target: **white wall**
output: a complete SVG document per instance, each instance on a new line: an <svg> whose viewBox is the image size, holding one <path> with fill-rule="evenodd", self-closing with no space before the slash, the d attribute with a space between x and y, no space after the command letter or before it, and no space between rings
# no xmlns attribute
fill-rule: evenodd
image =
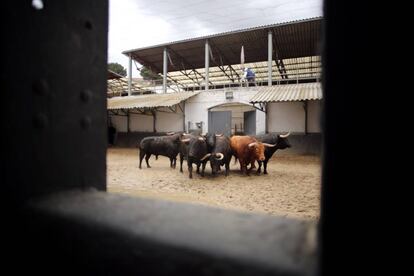
<svg viewBox="0 0 414 276"><path fill-rule="evenodd" d="M308 132L311 133L320 133L321 131L321 124L320 120L321 116L321 101L317 100L313 101L308 101Z"/></svg>
<svg viewBox="0 0 414 276"><path fill-rule="evenodd" d="M278 103L268 103L268 127L269 132L285 132L287 131L303 133L305 132L305 111L302 102L282 102Z"/></svg>
<svg viewBox="0 0 414 276"><path fill-rule="evenodd" d="M265 134L266 128L266 113L262 112L258 110L256 112L256 134L258 135Z"/></svg>
<svg viewBox="0 0 414 276"><path fill-rule="evenodd" d="M186 128L189 120L191 121L193 126L195 126L195 123L202 121L203 123L203 132L208 132L208 109L222 104L235 103L240 103L250 105L249 101L252 96L257 92L257 88L251 87L253 88L247 88L237 89L239 88L221 90L207 91L208 92L202 91L197 95L191 98L186 101L185 109L186 115ZM265 114L257 109L256 115L256 119L257 123L256 128L256 133L265 133ZM225 92L229 91L233 91L233 99L229 100L226 100Z"/></svg>
<svg viewBox="0 0 414 276"><path fill-rule="evenodd" d="M146 115L130 114L130 131L133 132L152 132L153 130L153 119L152 115Z"/></svg>
<svg viewBox="0 0 414 276"><path fill-rule="evenodd" d="M157 112L156 127L157 132L179 131L183 131L183 123L182 114L171 113L161 112ZM129 123L129 127L131 132L153 132L153 115L130 114ZM127 116L117 116L111 115L111 120L118 132L127 132Z"/></svg>
<svg viewBox="0 0 414 276"><path fill-rule="evenodd" d="M111 118L112 123L115 128L116 128L117 132L127 132L127 117L125 116L116 116L112 115Z"/></svg>
<svg viewBox="0 0 414 276"><path fill-rule="evenodd" d="M284 132L288 131L301 133L305 133L305 111L303 102L283 102L279 103L268 103L268 120L269 132ZM320 100L316 101L308 101L308 133L321 133L320 120Z"/></svg>
<svg viewBox="0 0 414 276"><path fill-rule="evenodd" d="M157 112L156 115L156 128L157 132L182 131L183 131L183 115L179 113L175 113Z"/></svg>
<svg viewBox="0 0 414 276"><path fill-rule="evenodd" d="M185 105L185 111L186 115L185 122L185 127L188 127L188 121L192 121L192 127L195 127L195 123L203 121L203 132L208 132L208 112L209 108L217 107L212 110L233 110L232 129L237 122L238 127L243 120L243 112L253 109L252 108L241 104L238 108L219 107L219 105L231 103L240 103L250 105L249 100L258 90L252 86L252 88L216 90L206 92L202 91L197 95L188 99ZM268 103L268 122L269 132L283 132L288 131L301 133L305 133L305 116L302 102L285 102L281 103ZM156 130L160 132L177 131L183 131L183 119L181 114L157 112ZM320 122L320 101L308 101L308 132L313 133L317 133L321 131ZM153 120L152 116L130 114L130 130L134 131L153 132ZM112 121L118 132L127 132L127 116L111 116ZM265 132L265 113L256 109L256 133L261 134ZM226 100L225 95L225 91L233 91L233 100Z"/></svg>

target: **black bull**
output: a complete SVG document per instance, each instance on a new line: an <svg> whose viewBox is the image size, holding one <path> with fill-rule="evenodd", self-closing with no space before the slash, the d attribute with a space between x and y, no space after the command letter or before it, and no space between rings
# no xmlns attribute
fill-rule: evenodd
<svg viewBox="0 0 414 276"><path fill-rule="evenodd" d="M224 175L228 176L229 172L229 166L232 155L232 151L230 145L230 140L228 137L224 136L217 136L216 138L215 136L214 146L211 152L210 160L211 170L212 168L212 173L215 174L220 170L220 167L224 165L226 170Z"/></svg>
<svg viewBox="0 0 414 276"><path fill-rule="evenodd" d="M282 134L278 135L274 134L269 134L253 136L254 137L259 141L263 143L275 144L277 146L273 147L266 147L264 153L265 157L265 161L258 161L259 167L257 170L257 174L261 173L261 167L263 162L264 168L264 174L267 174L267 164L270 159L275 152L276 150L290 148L291 146L287 138L288 137L290 133L286 133L288 134Z"/></svg>
<svg viewBox="0 0 414 276"><path fill-rule="evenodd" d="M145 160L148 168L151 168L148 161L152 154L157 156L160 155L168 157L170 160L170 167L175 169L176 165L176 158L180 150L180 147L182 134L178 133L173 135L163 136L153 136L142 139L139 145L140 152L139 153L140 162L139 163L140 170L141 168L142 161L145 155Z"/></svg>
<svg viewBox="0 0 414 276"><path fill-rule="evenodd" d="M208 153L207 143L206 142L206 138L204 137L193 135L185 135L185 139L180 140L182 141L180 156L180 172L182 172L182 165L184 157L187 161L189 174L189 178L192 178L192 163L196 164L197 168L197 173L199 172L200 164L202 167L201 176L204 176L205 167L209 157L212 153Z"/></svg>

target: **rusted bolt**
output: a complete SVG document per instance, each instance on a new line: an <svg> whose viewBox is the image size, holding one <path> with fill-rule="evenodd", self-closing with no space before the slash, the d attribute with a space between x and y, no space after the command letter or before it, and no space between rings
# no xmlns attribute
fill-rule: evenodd
<svg viewBox="0 0 414 276"><path fill-rule="evenodd" d="M46 115L42 113L37 113L39 114L36 114L33 120L34 127L38 129L43 129L47 127L48 123L48 117Z"/></svg>
<svg viewBox="0 0 414 276"><path fill-rule="evenodd" d="M91 118L88 116L86 116L82 118L80 122L82 128L84 129L88 129L90 127L91 123Z"/></svg>
<svg viewBox="0 0 414 276"><path fill-rule="evenodd" d="M45 96L46 95L49 93L49 87L47 81L43 79L41 79L34 82L32 88L33 86L33 91L37 94L41 96Z"/></svg>
<svg viewBox="0 0 414 276"><path fill-rule="evenodd" d="M87 102L91 99L92 92L90 90L86 89L82 91L80 95L82 101L86 103Z"/></svg>

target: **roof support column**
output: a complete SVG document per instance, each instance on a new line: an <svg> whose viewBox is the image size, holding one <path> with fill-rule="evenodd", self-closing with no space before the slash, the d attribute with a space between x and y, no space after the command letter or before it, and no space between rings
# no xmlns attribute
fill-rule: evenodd
<svg viewBox="0 0 414 276"><path fill-rule="evenodd" d="M167 75L168 71L167 62L167 49L165 46L163 53L163 93L166 93L167 91Z"/></svg>
<svg viewBox="0 0 414 276"><path fill-rule="evenodd" d="M209 61L210 57L209 52L210 52L209 47L208 39L207 41L206 39L205 46L205 90L208 90L209 88Z"/></svg>
<svg viewBox="0 0 414 276"><path fill-rule="evenodd" d="M273 45L272 32L270 29L268 32L268 86L272 86L272 61Z"/></svg>
<svg viewBox="0 0 414 276"><path fill-rule="evenodd" d="M132 54L129 54L129 58L128 71L128 96L131 96L131 92L132 76Z"/></svg>

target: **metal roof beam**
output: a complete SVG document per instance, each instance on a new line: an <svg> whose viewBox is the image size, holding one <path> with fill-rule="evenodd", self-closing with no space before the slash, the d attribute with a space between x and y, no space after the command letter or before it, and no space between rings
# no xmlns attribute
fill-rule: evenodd
<svg viewBox="0 0 414 276"><path fill-rule="evenodd" d="M177 57L191 69L192 69L194 73L197 73L204 81L205 79L205 78L202 74L197 71L196 70L187 60L172 49L170 48L168 48L170 52L174 54ZM210 81L208 82L211 84L213 84Z"/></svg>
<svg viewBox="0 0 414 276"><path fill-rule="evenodd" d="M167 78L177 84L177 87L179 85L184 89L186 89L186 86L184 84L180 83L176 80L171 77L172 76L167 75Z"/></svg>
<svg viewBox="0 0 414 276"><path fill-rule="evenodd" d="M181 73L196 84L196 85L200 85L200 83L192 78L188 73L182 70L180 70Z"/></svg>
<svg viewBox="0 0 414 276"><path fill-rule="evenodd" d="M240 80L240 76L237 72L231 65L231 64L225 55L223 55L219 48L211 41L210 43L210 47L214 48L215 51L219 53L220 58L224 59L224 61L229 67L237 76L238 80Z"/></svg>
<svg viewBox="0 0 414 276"><path fill-rule="evenodd" d="M210 46L211 54L212 58L211 58L213 61L222 72L234 83L234 79L232 74L232 72L230 77L226 72L226 69L224 69L222 56L220 52L219 54L220 58L220 65L214 57L213 53L213 49L218 52L218 50L216 50L216 47L213 47L212 42Z"/></svg>
<svg viewBox="0 0 414 276"><path fill-rule="evenodd" d="M283 60L279 59L278 52L279 52L279 48L276 41L276 34L273 28L271 31L272 32L272 36L273 50L275 54L275 62L282 79L286 79L288 78L286 69L284 65Z"/></svg>
<svg viewBox="0 0 414 276"><path fill-rule="evenodd" d="M141 59L134 57L134 55L132 55L133 59L135 58L140 64L142 64L152 71L155 72L162 72L159 68L152 63L145 61L145 62ZM155 70L155 71L151 69L154 68Z"/></svg>

